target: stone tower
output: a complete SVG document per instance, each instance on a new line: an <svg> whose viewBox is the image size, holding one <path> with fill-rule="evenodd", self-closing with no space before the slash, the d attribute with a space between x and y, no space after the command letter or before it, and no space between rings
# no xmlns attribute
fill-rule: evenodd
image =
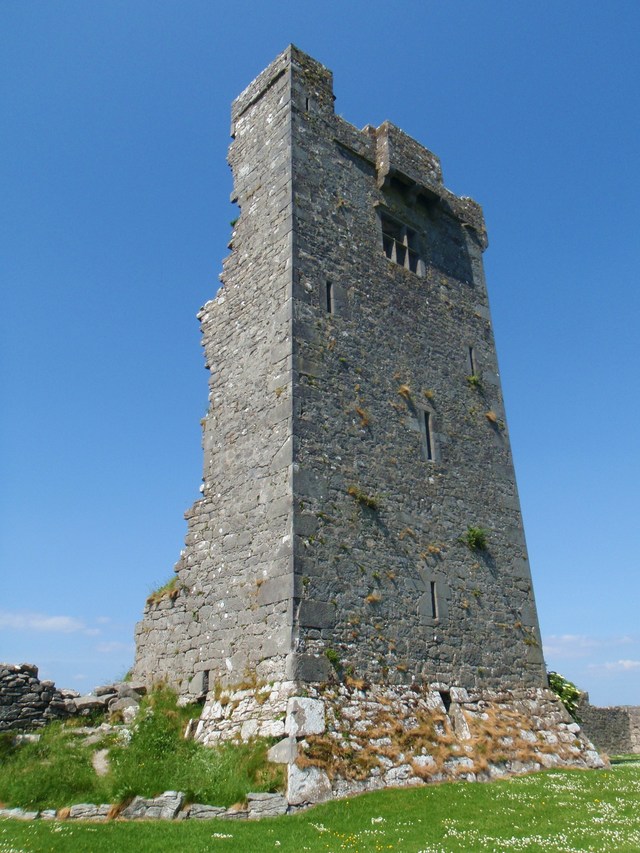
<svg viewBox="0 0 640 853"><path fill-rule="evenodd" d="M386 688L400 703L407 690L431 712L453 713L472 701L547 701L546 717L569 724L545 689L545 670L501 391L482 264L487 241L481 208L471 199L457 197L444 187L438 158L390 123L358 130L334 113L331 72L291 45L233 102L230 157L238 212L218 294L199 313L210 383L209 410L203 422L204 469L202 497L187 514L189 529L173 585L150 600L137 630L136 676L151 681L165 678L185 696L208 696L199 733L206 741L232 733L286 735L291 763L292 737L321 736L329 710L327 694L350 701Z"/></svg>

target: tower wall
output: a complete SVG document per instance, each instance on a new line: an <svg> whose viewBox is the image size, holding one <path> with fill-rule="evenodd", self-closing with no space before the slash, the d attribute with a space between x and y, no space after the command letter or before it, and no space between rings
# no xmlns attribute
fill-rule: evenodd
<svg viewBox="0 0 640 853"><path fill-rule="evenodd" d="M327 650L335 665L378 682L408 683L415 679L468 685L542 685L545 678L533 593L509 443L482 264L486 238L481 210L472 200L457 198L444 188L438 159L392 124L358 131L333 112L330 77L319 74L315 63L301 62L293 78L292 142L295 243L294 266L294 521L296 596L296 644L312 681L328 677ZM382 222L390 220L409 227L416 249L416 272L384 256ZM487 530L487 548L473 551L461 540L470 526ZM426 446L425 417L429 418L429 455Z"/></svg>
<svg viewBox="0 0 640 853"><path fill-rule="evenodd" d="M292 253L290 68L288 58L282 55L235 100L232 109L232 141L229 157L240 214L233 227L230 255L224 261L221 290L199 311L206 365L210 372L208 412L203 422L204 465L202 497L186 514L189 526L184 550L176 567L176 585L165 597L147 603L143 620L136 628L136 676L150 682L163 679L185 693L201 694L212 683L241 682L257 672L259 678L281 677L291 648L293 572L292 568L291 309Z"/></svg>
<svg viewBox="0 0 640 853"><path fill-rule="evenodd" d="M269 758L287 766L287 799L292 808L349 792L452 778L481 779L553 766L602 766L601 759L547 686L482 266L486 235L480 206L445 189L436 156L389 123L359 130L334 114L331 73L291 45L233 102L230 159L240 213L223 270L223 288L199 313L210 380L209 409L203 423L204 467L202 497L187 514L189 530L173 584L150 598L137 631L136 679L168 681L186 698L205 699L195 737L205 743L260 735L277 739Z"/></svg>
<svg viewBox="0 0 640 853"><path fill-rule="evenodd" d="M137 631L136 675L149 681L164 678L184 692L201 693L209 682L240 683L252 672L262 679L321 681L342 670L384 683L443 682L465 686L543 685L544 665L507 431L482 265L486 236L480 207L445 190L438 158L391 124L359 131L334 113L331 73L294 48L277 59L233 104L230 159L239 211L218 295L200 311L206 363L210 371L209 411L203 422L203 496L187 514L189 528L172 595L150 602ZM410 230L416 269L412 271L384 254L388 222ZM487 530L487 547L473 551L463 540L469 527Z"/></svg>

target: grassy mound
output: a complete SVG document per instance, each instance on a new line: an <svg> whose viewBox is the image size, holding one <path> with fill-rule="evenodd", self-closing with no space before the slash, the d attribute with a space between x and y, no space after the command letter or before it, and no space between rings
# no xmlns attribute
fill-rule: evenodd
<svg viewBox="0 0 640 853"><path fill-rule="evenodd" d="M619 853L640 850L640 762L636 759L613 764L612 770L552 771L484 784L459 782L408 789L390 789L327 804L290 816L259 821L110 822L106 824L0 821L0 851L28 851L32 853L126 853L130 851L149 853L208 853L219 850L239 852L276 850L280 853L300 853L305 850L362 853L391 850L400 853L500 853L510 851Z"/></svg>
<svg viewBox="0 0 640 853"><path fill-rule="evenodd" d="M73 731L80 725L77 720L51 724L43 729L39 742L13 745L13 736L3 735L0 741L0 802L12 807L17 806L31 809L58 808L82 802L99 803L119 803L136 795L153 797L167 790L181 790L187 794L188 801L227 806L244 799L249 791L275 791L282 785L282 769L266 762L267 740L256 740L245 744L226 743L217 748L205 747L183 736L188 720L199 715L200 707L178 708L175 693L163 687L143 700L138 717L126 738L107 733L97 744L85 745L84 738ZM99 748L109 748L110 772L105 776L97 777L92 765L92 755Z"/></svg>

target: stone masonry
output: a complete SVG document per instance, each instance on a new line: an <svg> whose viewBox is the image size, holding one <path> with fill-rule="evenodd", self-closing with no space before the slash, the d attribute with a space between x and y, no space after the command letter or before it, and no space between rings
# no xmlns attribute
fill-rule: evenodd
<svg viewBox="0 0 640 853"><path fill-rule="evenodd" d="M28 663L17 665L0 663L0 733L10 731L23 731L42 727L53 720L65 718L69 714L68 702L63 693L56 689L52 681L39 681L37 666Z"/></svg>
<svg viewBox="0 0 640 853"><path fill-rule="evenodd" d="M590 704L588 693L582 693L578 709L578 716L587 735L597 746L601 750L609 755L633 753L640 754L640 706L620 706L598 707Z"/></svg>
<svg viewBox="0 0 640 853"><path fill-rule="evenodd" d="M480 206L445 189L438 158L389 122L359 130L335 114L331 72L291 45L233 102L229 159L239 211L217 294L199 313L209 380L209 410L203 422L204 466L202 496L187 514L188 532L173 582L150 599L136 631L135 677L147 683L165 679L185 697L206 699L198 736L209 743L222 736L265 734L290 740L291 702L313 695L330 721L341 689L366 709L369 694L412 722L416 712L445 715L420 724L449 737L475 714L519 714L523 730L559 743L558 725L570 725L549 695L506 422L482 264L487 238ZM280 748L293 774L313 766L324 796L342 791L338 764L291 740ZM591 746L579 732L569 732L573 750L560 760L583 765ZM455 689L473 697L460 706L457 725L449 715ZM369 769L386 783L378 752ZM408 763L411 747L391 746Z"/></svg>

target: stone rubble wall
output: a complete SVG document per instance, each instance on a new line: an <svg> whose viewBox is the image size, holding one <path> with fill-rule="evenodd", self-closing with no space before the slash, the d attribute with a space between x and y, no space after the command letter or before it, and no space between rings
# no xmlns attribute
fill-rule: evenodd
<svg viewBox="0 0 640 853"><path fill-rule="evenodd" d="M259 793L248 793L246 807L242 808L235 806L227 808L195 803L185 804L185 793L176 791L167 791L155 798L135 797L123 810L112 804L99 804L83 803L60 809L29 810L20 808L0 809L0 819L85 821L103 823L109 820L208 820L212 819L231 820L256 820L265 817L275 817L286 813L288 808L286 799L281 794Z"/></svg>
<svg viewBox="0 0 640 853"><path fill-rule="evenodd" d="M391 786L408 786L448 780L484 781L553 767L596 768L605 766L594 747L552 692L541 687L506 691L475 691L435 684L426 689L345 683L322 688L290 682L222 692L206 702L195 737L207 745L235 737L268 736L280 739L269 751L270 760L287 765L287 801L290 807L298 807L329 799Z"/></svg>
<svg viewBox="0 0 640 853"><path fill-rule="evenodd" d="M601 707L590 705L588 694L584 694L579 704L578 714L583 726L589 737L596 745L598 749L609 755L624 754L640 754L640 706L619 706Z"/></svg>
<svg viewBox="0 0 640 853"><path fill-rule="evenodd" d="M25 663L18 665L0 663L0 732L11 731L23 731L41 727L53 720L66 718L71 711L68 702L52 681L40 681L38 677L38 668L34 665Z"/></svg>
<svg viewBox="0 0 640 853"><path fill-rule="evenodd" d="M185 804L185 794L172 790L152 799L139 796L126 805L81 803L62 809L37 812L23 809L0 809L0 818L104 821L116 818L128 820L251 819L288 813L323 801L387 787L411 786L444 781L483 781L550 768L597 768L606 766L579 724L572 720L556 696L549 689L525 688L514 690L471 690L439 683L424 686L371 684L347 676L340 680L335 673L332 683L314 685L292 681L247 685L241 689L218 687L207 696L199 721L192 720L185 734L209 746L232 739L270 738L273 742L267 760L284 766L286 785L283 793L250 793L245 805L226 808L209 804ZM86 746L97 744L94 758L107 750L97 749L107 734L115 734L134 721L145 685L123 682L97 687L93 695L69 696L74 691L58 691L44 682L67 716L74 714L79 720L99 709L118 715L120 722L83 725L72 730ZM3 664L0 671L13 674L13 694L17 674L33 691L36 667L30 665L14 666ZM34 716L19 726L23 731L40 725ZM14 734L16 740L39 739L40 734Z"/></svg>
<svg viewBox="0 0 640 853"><path fill-rule="evenodd" d="M119 715L125 723L131 722L136 715L141 698L146 692L145 684L130 682L119 682L97 687L93 693L82 695L76 691L67 689L57 689L52 681L39 681L37 666L28 663L17 665L0 663L0 731L28 732L40 728L53 720L74 717L86 717L95 712L107 712Z"/></svg>

